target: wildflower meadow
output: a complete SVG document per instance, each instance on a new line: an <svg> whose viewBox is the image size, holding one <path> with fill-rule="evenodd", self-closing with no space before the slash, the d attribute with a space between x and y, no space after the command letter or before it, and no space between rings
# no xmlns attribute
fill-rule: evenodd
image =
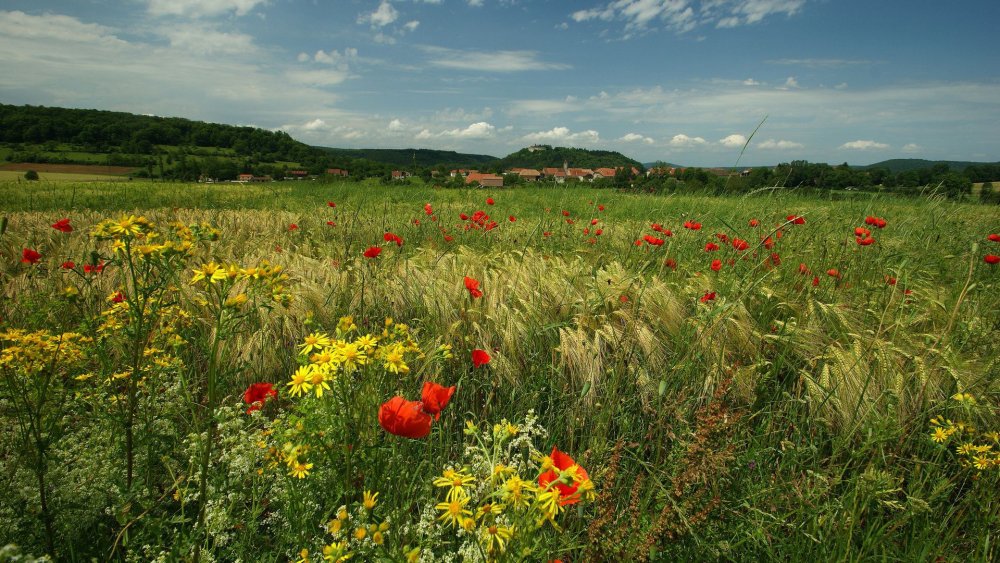
<svg viewBox="0 0 1000 563"><path fill-rule="evenodd" d="M207 185L140 182L0 185L0 561L398 561L581 561L802 560L996 561L1000 517L1000 216L993 207L951 201L932 193L908 197L861 193L815 195L781 188L729 196L641 194L583 187L448 190L416 181L407 185L303 182L245 185Z"/></svg>

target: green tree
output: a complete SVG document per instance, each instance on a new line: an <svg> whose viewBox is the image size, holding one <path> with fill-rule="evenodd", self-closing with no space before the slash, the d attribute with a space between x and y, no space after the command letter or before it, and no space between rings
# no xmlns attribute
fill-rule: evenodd
<svg viewBox="0 0 1000 563"><path fill-rule="evenodd" d="M31 181L35 181L39 180L39 176L37 172L34 170L27 170L24 175L25 180Z"/></svg>

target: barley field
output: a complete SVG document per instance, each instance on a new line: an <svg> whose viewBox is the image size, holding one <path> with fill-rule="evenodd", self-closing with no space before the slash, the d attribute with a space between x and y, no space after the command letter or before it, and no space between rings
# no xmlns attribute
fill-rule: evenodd
<svg viewBox="0 0 1000 563"><path fill-rule="evenodd" d="M0 423L0 558L48 555L55 560L176 561L536 561L819 560L996 561L1000 473L1000 234L996 209L931 197L907 198L860 193L833 199L777 188L740 196L646 195L580 187L458 190L422 185L287 183L250 185L0 182Z"/></svg>

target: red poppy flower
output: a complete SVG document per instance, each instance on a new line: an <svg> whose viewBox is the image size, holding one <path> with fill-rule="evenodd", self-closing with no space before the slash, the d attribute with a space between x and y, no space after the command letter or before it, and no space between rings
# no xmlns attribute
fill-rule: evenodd
<svg viewBox="0 0 1000 563"><path fill-rule="evenodd" d="M724 233L716 233L715 236L718 239L723 242L727 242L730 238Z"/></svg>
<svg viewBox="0 0 1000 563"><path fill-rule="evenodd" d="M453 237L450 235L446 235L445 234L444 239L446 242L450 242L453 241Z"/></svg>
<svg viewBox="0 0 1000 563"><path fill-rule="evenodd" d="M455 391L456 386L446 387L429 381L424 383L421 396L422 405L424 412L434 416L434 420L439 420L441 411L446 407Z"/></svg>
<svg viewBox="0 0 1000 563"><path fill-rule="evenodd" d="M413 224L417 226L419 226L421 223L419 219L413 219Z"/></svg>
<svg viewBox="0 0 1000 563"><path fill-rule="evenodd" d="M511 214L508 218L508 219L510 222L514 222L516 221L516 217L512 215Z"/></svg>
<svg viewBox="0 0 1000 563"><path fill-rule="evenodd" d="M117 291L111 298L111 302L117 304L122 302L126 299L124 295L121 291Z"/></svg>
<svg viewBox="0 0 1000 563"><path fill-rule="evenodd" d="M686 220L683 226L688 229L693 230L700 230L702 226L701 223L696 222L688 220L687 222Z"/></svg>
<svg viewBox="0 0 1000 563"><path fill-rule="evenodd" d="M603 230L601 229L596 229L595 231L595 235L599 236L603 234Z"/></svg>
<svg viewBox="0 0 1000 563"><path fill-rule="evenodd" d="M897 283L897 279L893 277L889 276L885 276L886 283L891 286L895 286Z"/></svg>
<svg viewBox="0 0 1000 563"><path fill-rule="evenodd" d="M591 220L590 224L593 226L598 224L598 220L595 218Z"/></svg>
<svg viewBox="0 0 1000 563"><path fill-rule="evenodd" d="M573 219L567 218L566 221L567 224L571 224L571 225L575 223L575 221Z"/></svg>
<svg viewBox="0 0 1000 563"><path fill-rule="evenodd" d="M588 226L587 228L584 228L583 232L585 235L589 235L590 234L590 230Z"/></svg>
<svg viewBox="0 0 1000 563"><path fill-rule="evenodd" d="M605 210L605 206L603 204L599 204L598 206L598 210L600 211L604 211Z"/></svg>
<svg viewBox="0 0 1000 563"><path fill-rule="evenodd" d="M749 244L744 240L737 238L733 238L732 243L733 247L738 251L744 251L749 248Z"/></svg>
<svg viewBox="0 0 1000 563"><path fill-rule="evenodd" d="M989 254L984 257L984 261L989 264L994 265L998 263L1000 263L1000 256L996 255Z"/></svg>
<svg viewBox="0 0 1000 563"><path fill-rule="evenodd" d="M987 236L987 240L994 242L1000 242L1000 234L991 234Z"/></svg>
<svg viewBox="0 0 1000 563"><path fill-rule="evenodd" d="M710 252L719 250L719 246L715 243L710 242L705 244L705 249L704 249L706 252Z"/></svg>
<svg viewBox="0 0 1000 563"><path fill-rule="evenodd" d="M752 227L756 227L759 225L759 221L756 219L751 219L749 222L749 226Z"/></svg>
<svg viewBox="0 0 1000 563"><path fill-rule="evenodd" d="M384 235L384 240L387 242L395 242L399 248L403 245L403 240L399 236L394 234L395 233L387 232Z"/></svg>
<svg viewBox="0 0 1000 563"><path fill-rule="evenodd" d="M646 235L642 238L649 244L655 246L662 246L665 240L654 237L651 235Z"/></svg>
<svg viewBox="0 0 1000 563"><path fill-rule="evenodd" d="M818 276L814 276L813 280L812 281L812 286L815 287L819 286L820 282L820 278Z"/></svg>
<svg viewBox="0 0 1000 563"><path fill-rule="evenodd" d="M460 213L460 219L464 221L469 219L469 217L468 215L464 213Z"/></svg>
<svg viewBox="0 0 1000 563"><path fill-rule="evenodd" d="M712 301L716 298L716 292L707 292L700 298L700 302L705 303Z"/></svg>
<svg viewBox="0 0 1000 563"><path fill-rule="evenodd" d="M473 278L466 276L464 278L464 283L466 288L469 292L472 298L480 298L483 294L479 287L480 282Z"/></svg>
<svg viewBox="0 0 1000 563"><path fill-rule="evenodd" d="M64 218L51 225L51 227L62 232L67 233L72 232L73 228L70 224L70 219Z"/></svg>
<svg viewBox="0 0 1000 563"><path fill-rule="evenodd" d="M863 238L858 236L856 239L857 244L863 246L867 246L873 244L875 241L875 239L869 236Z"/></svg>
<svg viewBox="0 0 1000 563"><path fill-rule="evenodd" d="M779 253L771 253L770 258L771 261L774 266L779 266L781 262Z"/></svg>
<svg viewBox="0 0 1000 563"><path fill-rule="evenodd" d="M75 268L75 263L72 261L66 261L61 264L61 268L64 269L71 269Z"/></svg>
<svg viewBox="0 0 1000 563"><path fill-rule="evenodd" d="M628 296L623 294L619 297L620 304L621 303L627 303L629 300Z"/></svg>
<svg viewBox="0 0 1000 563"><path fill-rule="evenodd" d="M785 220L792 222L793 224L800 225L805 224L805 218L801 216L793 215L788 215Z"/></svg>
<svg viewBox="0 0 1000 563"><path fill-rule="evenodd" d="M714 271L720 271L722 266L722 261L718 259L716 259L711 262L710 268Z"/></svg>
<svg viewBox="0 0 1000 563"><path fill-rule="evenodd" d="M635 243L635 246L642 246L643 244L643 240L641 239L636 239Z"/></svg>
<svg viewBox="0 0 1000 563"><path fill-rule="evenodd" d="M542 233L544 237L548 238L549 237L551 236L551 232L550 232L547 231Z"/></svg>
<svg viewBox="0 0 1000 563"><path fill-rule="evenodd" d="M495 203L494 199L492 197L488 197L486 200L486 204L489 205L494 205Z"/></svg>
<svg viewBox="0 0 1000 563"><path fill-rule="evenodd" d="M832 268L826 271L827 275L831 277L837 278L841 277L841 274L838 269Z"/></svg>
<svg viewBox="0 0 1000 563"><path fill-rule="evenodd" d="M396 396L381 405L378 416L380 426L388 432L395 435L413 439L417 439L425 437L430 433L432 417L423 410L423 404L419 401L408 401L402 397Z"/></svg>
<svg viewBox="0 0 1000 563"><path fill-rule="evenodd" d="M478 349L474 349L472 352L472 359L474 367L478 368L485 364L489 363L491 359L490 355L484 350Z"/></svg>
<svg viewBox="0 0 1000 563"><path fill-rule="evenodd" d="M272 383L262 382L264 383L252 383L245 391L243 399L246 404L250 405L246 412L248 414L262 408L267 399L277 397L277 393L274 389Z"/></svg>
<svg viewBox="0 0 1000 563"><path fill-rule="evenodd" d="M37 264L40 260L41 254L34 250L27 248L23 248L21 262L31 264Z"/></svg>
<svg viewBox="0 0 1000 563"><path fill-rule="evenodd" d="M659 232L661 232L663 229L662 225L657 223L652 223L651 226L652 230Z"/></svg>
<svg viewBox="0 0 1000 563"><path fill-rule="evenodd" d="M430 203L426 203L424 207L424 211L426 215L432 215L433 211L432 207Z"/></svg>
<svg viewBox="0 0 1000 563"><path fill-rule="evenodd" d="M562 215L568 217L570 214L570 212L566 210L561 211Z"/></svg>
<svg viewBox="0 0 1000 563"><path fill-rule="evenodd" d="M773 248L775 244L774 240L770 237L767 237L762 241L765 248L769 250Z"/></svg>
<svg viewBox="0 0 1000 563"><path fill-rule="evenodd" d="M290 231L294 231L298 229L299 228L297 224L293 223L288 226L288 230Z"/></svg>
<svg viewBox="0 0 1000 563"><path fill-rule="evenodd" d="M804 263L800 263L799 268L799 273L804 275L810 273L809 269Z"/></svg>
<svg viewBox="0 0 1000 563"><path fill-rule="evenodd" d="M336 203L332 202L333 201L328 201L327 204L328 207L332 208L336 208Z"/></svg>
<svg viewBox="0 0 1000 563"><path fill-rule="evenodd" d="M102 273L104 269L104 262L100 261L97 265L85 264L84 269L85 274Z"/></svg>
<svg viewBox="0 0 1000 563"><path fill-rule="evenodd" d="M538 484L543 490L552 486L559 491L560 498L559 502L560 506L571 505L581 500L578 490L580 482L589 479L586 470L578 465L570 456L553 447L550 457L553 463L553 468L541 474L538 478ZM568 470L575 466L576 479L568 485L559 481L559 473Z"/></svg>
<svg viewBox="0 0 1000 563"><path fill-rule="evenodd" d="M677 265L676 261L673 258L669 258L664 261L664 265L674 270L676 269Z"/></svg>
<svg viewBox="0 0 1000 563"><path fill-rule="evenodd" d="M336 223L333 221L327 221L326 223L327 225L332 227L336 226Z"/></svg>
<svg viewBox="0 0 1000 563"><path fill-rule="evenodd" d="M370 258L370 259L378 257L382 251L382 247L370 247L365 250L363 254L366 258Z"/></svg>
<svg viewBox="0 0 1000 563"><path fill-rule="evenodd" d="M855 228L854 232L856 237L865 237L869 235L870 235L870 230L860 226Z"/></svg>

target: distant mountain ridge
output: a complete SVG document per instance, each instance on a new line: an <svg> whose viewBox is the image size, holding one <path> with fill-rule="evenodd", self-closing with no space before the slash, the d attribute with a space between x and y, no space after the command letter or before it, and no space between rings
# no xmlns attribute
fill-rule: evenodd
<svg viewBox="0 0 1000 563"><path fill-rule="evenodd" d="M355 159L363 159L401 167L410 167L414 166L425 167L447 166L464 167L475 167L497 161L497 157L488 155L459 153L454 151L409 148L405 149L355 149L324 147L313 147L331 156Z"/></svg>
<svg viewBox="0 0 1000 563"><path fill-rule="evenodd" d="M943 160L909 159L891 159L864 166L857 166L853 168L866 169L887 169L893 173L930 168L936 165L947 165L950 170L960 172L971 166L990 165L1000 164L1000 161L996 162L951 161Z"/></svg>
<svg viewBox="0 0 1000 563"><path fill-rule="evenodd" d="M538 169L549 167L563 167L564 162L571 167L579 168L618 167L635 167L640 169L644 168L641 163L616 151L595 150L565 147L553 147L546 145L535 145L524 148L497 161L494 165L500 169L504 170L517 167L521 168Z"/></svg>

